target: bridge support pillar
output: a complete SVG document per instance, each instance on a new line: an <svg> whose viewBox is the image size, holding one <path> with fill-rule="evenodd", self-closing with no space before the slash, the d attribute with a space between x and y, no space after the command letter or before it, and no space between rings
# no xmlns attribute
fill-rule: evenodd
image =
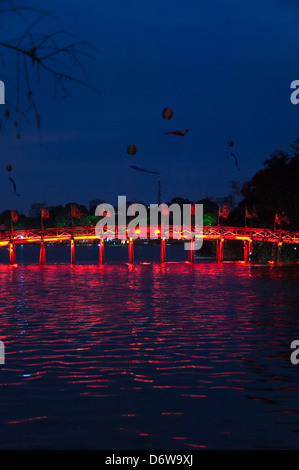
<svg viewBox="0 0 299 470"><path fill-rule="evenodd" d="M250 255L252 252L252 240L244 240L244 261L247 262L250 260Z"/></svg>
<svg viewBox="0 0 299 470"><path fill-rule="evenodd" d="M129 263L134 263L134 254L133 239L130 238L129 243Z"/></svg>
<svg viewBox="0 0 299 470"><path fill-rule="evenodd" d="M9 264L12 265L16 264L16 258L15 245L12 243L10 243L9 246Z"/></svg>
<svg viewBox="0 0 299 470"><path fill-rule="evenodd" d="M190 249L188 251L188 260L190 263L194 263L195 258L194 255L195 255L194 250L194 239L192 240L190 240Z"/></svg>
<svg viewBox="0 0 299 470"><path fill-rule="evenodd" d="M277 256L276 259L277 257L276 261L278 262L281 262L281 255L282 247L283 243L282 242L278 242L277 247Z"/></svg>
<svg viewBox="0 0 299 470"><path fill-rule="evenodd" d="M71 239L71 265L74 265L75 263L75 240L73 239Z"/></svg>
<svg viewBox="0 0 299 470"><path fill-rule="evenodd" d="M217 261L219 262L223 262L223 255L224 241L223 239L219 239L218 241L217 239Z"/></svg>
<svg viewBox="0 0 299 470"><path fill-rule="evenodd" d="M249 257L253 254L253 240L249 240L251 241L248 241L248 245Z"/></svg>
<svg viewBox="0 0 299 470"><path fill-rule="evenodd" d="M43 240L41 243L40 250L40 254L39 263L40 265L44 265L45 263L45 244Z"/></svg>
<svg viewBox="0 0 299 470"><path fill-rule="evenodd" d="M272 263L273 262L277 262L277 245L276 243L272 243L271 256Z"/></svg>
<svg viewBox="0 0 299 470"><path fill-rule="evenodd" d="M101 239L100 242L100 261L99 259L100 265L103 265L105 261L104 252L104 239Z"/></svg>
<svg viewBox="0 0 299 470"><path fill-rule="evenodd" d="M165 238L161 239L161 263L165 263L166 261L166 254L165 239L163 239Z"/></svg>

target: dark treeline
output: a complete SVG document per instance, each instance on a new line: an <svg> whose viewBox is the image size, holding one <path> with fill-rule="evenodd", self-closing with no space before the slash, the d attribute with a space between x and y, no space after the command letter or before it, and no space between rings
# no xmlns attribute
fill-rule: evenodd
<svg viewBox="0 0 299 470"><path fill-rule="evenodd" d="M299 136L291 146L291 152L274 151L264 163L264 167L260 170L247 182L240 188L238 183L232 181L232 192L222 201L231 210L228 218L223 220L224 224L230 226L245 226L245 207L251 214L254 209L258 217L247 221L248 226L273 228L275 215L285 213L289 222L282 221L278 228L294 230L299 230ZM167 205L176 203L180 205L194 203L203 204L204 210L204 225L217 225L219 205L209 198L193 201L180 197L175 197ZM63 227L71 224L71 202L63 206L58 206L51 208L49 218L44 221L44 227ZM83 216L73 219L74 226L95 226L99 218L95 214L95 207L89 211L84 205L75 204ZM19 214L18 222L14 223L14 230L41 228L41 217L32 218ZM11 214L9 209L0 214L0 223L5 225L9 230L11 223ZM234 208L234 199L237 194L241 198L241 202Z"/></svg>
<svg viewBox="0 0 299 470"><path fill-rule="evenodd" d="M71 205L74 203L69 203L64 206L60 205L52 208L49 211L49 218L42 221L45 227L65 227L71 224ZM37 229L41 227L41 219L40 215L34 218L28 217L22 214L19 214L18 221L13 224L14 230ZM76 205L82 215L80 219L74 218L74 226L82 225L80 226L94 226L100 218L94 216L94 209L91 213L84 205ZM0 223L5 225L9 230L11 225L11 214L10 210L5 210L0 216Z"/></svg>
<svg viewBox="0 0 299 470"><path fill-rule="evenodd" d="M71 207L73 203L69 203L64 206L60 205L61 206L52 207L49 211L49 218L43 221L44 227L65 227L72 224L71 213ZM73 222L74 226L95 226L101 217L95 216L95 206L89 211L84 205L76 204L76 206L81 214L81 218L73 218ZM218 205L207 198L196 202L203 204L205 209L204 218L204 225L214 225L217 223L218 209ZM41 227L41 219L40 215L34 218L28 217L23 214L19 214L18 221L13 224L14 231L15 230L37 229ZM11 226L11 210L5 210L0 216L0 224L5 225L7 230L9 230ZM192 201L178 197L167 203L168 205L177 204L181 207L185 204L190 204ZM117 223L117 213L118 207L115 205L116 221ZM128 215L127 221L133 220L134 216L130 217ZM172 219L172 215L170 213L170 223ZM148 222L149 220L149 208L148 210ZM128 201L127 205L132 204ZM147 205L141 202L139 203Z"/></svg>
<svg viewBox="0 0 299 470"><path fill-rule="evenodd" d="M271 154L269 159L265 160L264 164L264 168L257 172L252 179L244 184L241 190L242 200L238 206L232 211L228 220L229 225L243 226L245 218L245 207L251 212L255 207L258 217L253 220L253 225L257 227L266 227L273 228L275 213L280 214L284 213L290 222L281 221L281 229L299 230L299 136L291 146L291 152L287 153L283 151L276 151Z"/></svg>

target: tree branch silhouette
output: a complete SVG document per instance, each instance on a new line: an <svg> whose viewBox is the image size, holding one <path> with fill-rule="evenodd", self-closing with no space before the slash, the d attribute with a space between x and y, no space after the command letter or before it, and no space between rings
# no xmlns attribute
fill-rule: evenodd
<svg viewBox="0 0 299 470"><path fill-rule="evenodd" d="M0 0L0 15L12 15L15 20L20 22L23 30L18 37L4 39L0 40L0 57L5 68L6 52L9 60L16 58L15 70L16 82L15 87L16 93L14 105L8 100L4 113L4 120L7 121L11 116L11 109L15 114L14 125L16 129L20 129L20 121L24 118L28 121L30 113L34 114L36 125L40 130L41 122L41 117L35 96L33 83L35 79L40 80L41 70L53 78L55 85L55 89L60 89L65 99L69 94L68 83L72 82L96 90L88 83L82 58L95 58L89 53L89 49L98 52L85 41L70 41L71 34L63 30L56 30L39 32L38 27L45 20L53 19L51 12L22 6L16 6L14 2L7 0ZM27 101L27 110L22 109L21 104L25 97ZM23 82L25 84L26 96L21 93ZM0 121L0 129L2 126L2 121ZM76 72L80 69L80 75ZM21 138L18 132L17 137ZM71 72L75 69L76 73Z"/></svg>

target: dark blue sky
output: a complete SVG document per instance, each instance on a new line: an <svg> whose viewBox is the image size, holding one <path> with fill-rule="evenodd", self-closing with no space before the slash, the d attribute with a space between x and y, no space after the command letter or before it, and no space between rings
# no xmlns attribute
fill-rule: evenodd
<svg viewBox="0 0 299 470"><path fill-rule="evenodd" d="M217 0L213 2L166 0L84 0L27 1L23 4L54 11L57 20L46 20L44 25L54 30L62 28L73 33L76 40L85 40L100 50L93 60L84 59L88 83L99 88L100 94L75 84L70 86L71 100L54 99L54 83L43 74L35 92L42 118L41 143L33 119L30 125L24 123L21 140L16 140L11 126L6 126L1 135L1 159L0 210L13 207L27 214L31 203L45 200L49 206L75 201L87 205L90 199L100 198L114 204L118 194L150 203L157 202L157 177L135 172L127 167L131 164L161 172L162 199L168 202L172 197L181 196L196 200L207 195L219 197L229 194L231 180L243 182L251 178L274 149L286 150L299 134L299 107L290 103L290 83L299 78L299 8L297 2L289 0L225 0ZM21 198L15 196L3 168L8 162L14 166L14 175ZM233 138L241 172L237 171L226 142ZM160 134L166 131L190 128L190 133L183 138ZM166 106L171 106L175 114L171 121L162 120L161 111ZM15 23L4 26L9 37L20 34ZM15 72L9 61L2 70L6 77L15 78ZM133 157L127 156L126 147L132 143L138 146L138 153ZM14 92L8 80L6 88L7 100Z"/></svg>

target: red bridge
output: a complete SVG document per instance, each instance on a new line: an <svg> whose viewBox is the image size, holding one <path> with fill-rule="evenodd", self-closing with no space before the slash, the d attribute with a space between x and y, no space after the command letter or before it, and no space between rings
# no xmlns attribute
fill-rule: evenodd
<svg viewBox="0 0 299 470"><path fill-rule="evenodd" d="M84 241L97 240L98 238L95 232L95 227L89 226L87 227L75 227L49 228L28 230L6 231L1 231L0 246L9 246L9 264L16 264L16 245L21 244L32 244L36 243L40 244L40 264L45 264L45 249L46 243L51 243L69 241L71 248L71 264L75 264L75 241L78 240ZM232 227L222 227L204 226L201 234L198 238L215 241L217 245L217 259L219 262L223 261L223 250L225 241L232 240L238 240L244 242L244 261L248 261L253 249L253 242L267 242L272 244L274 249L279 252L284 243L295 244L299 244L299 232L293 232L281 230L275 230L260 228ZM155 228L148 226L135 230L134 235L129 233L127 226L116 226L115 232L106 231L106 237L110 239L119 239L122 233L128 241L128 256L130 264L134 261L133 238L151 238L151 233L155 232L157 238L161 239L161 262L166 262L165 247L165 239L178 239L188 241L188 236L191 238L193 232L188 232L184 226L169 226L169 229L163 231L163 239L161 236L161 226ZM100 240L100 249L99 257L100 264L104 264L104 240ZM194 263L194 240L190 240L192 249L188 251L188 261Z"/></svg>

